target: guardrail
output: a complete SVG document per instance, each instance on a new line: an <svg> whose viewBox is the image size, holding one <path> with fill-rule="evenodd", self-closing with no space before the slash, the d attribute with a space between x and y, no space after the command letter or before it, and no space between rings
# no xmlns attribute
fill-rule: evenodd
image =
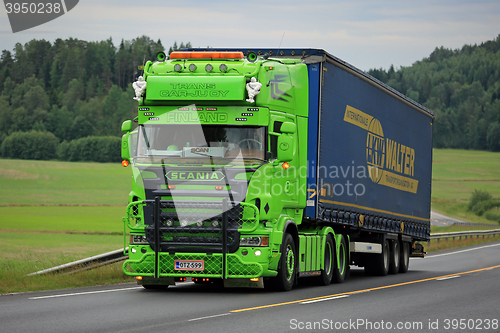
<svg viewBox="0 0 500 333"><path fill-rule="evenodd" d="M468 226L486 226L488 227L497 226L497 224L483 223L476 223L466 222L458 221L454 223L453 224L453 225Z"/></svg>
<svg viewBox="0 0 500 333"><path fill-rule="evenodd" d="M440 240L443 239L453 238L454 241L457 237L461 240L463 236L466 240L469 237L474 237L479 238L481 235L483 239L484 238L491 235L496 236L494 235L500 234L500 229L496 229L492 230L483 230L467 231L453 232L443 233L439 233L431 234L430 239L428 243L430 243L430 240L437 239L438 244Z"/></svg>
<svg viewBox="0 0 500 333"><path fill-rule="evenodd" d="M66 271L71 271L68 273L75 273L80 271L93 269L99 267L117 262L128 259L128 256L124 255L124 248L117 250L105 253L76 261L54 267L36 272L28 274L27 276L41 275L49 273L56 273ZM125 250L128 251L128 246Z"/></svg>

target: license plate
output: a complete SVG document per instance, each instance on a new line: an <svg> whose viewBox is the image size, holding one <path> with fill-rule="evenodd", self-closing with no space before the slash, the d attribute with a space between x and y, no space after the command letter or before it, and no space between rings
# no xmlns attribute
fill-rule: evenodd
<svg viewBox="0 0 500 333"><path fill-rule="evenodd" d="M202 260L175 260L174 264L175 266L175 270L184 270L203 271L204 269L204 261Z"/></svg>

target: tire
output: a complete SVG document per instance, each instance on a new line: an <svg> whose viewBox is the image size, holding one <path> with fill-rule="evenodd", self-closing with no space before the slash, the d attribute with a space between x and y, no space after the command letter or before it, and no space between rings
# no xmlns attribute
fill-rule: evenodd
<svg viewBox="0 0 500 333"><path fill-rule="evenodd" d="M346 278L348 274L349 268L348 255L348 251L344 235L341 235L339 247L339 251L338 255L339 256L335 255L335 263L333 277L333 282L338 283L343 283ZM339 261L337 264L337 256Z"/></svg>
<svg viewBox="0 0 500 333"><path fill-rule="evenodd" d="M286 233L282 247L282 254L280 258L280 262L277 277L272 280L275 289L282 291L287 291L291 290L295 282L296 275L297 269L297 256L295 244L294 240L291 234Z"/></svg>
<svg viewBox="0 0 500 333"><path fill-rule="evenodd" d="M401 251L400 244L399 240L393 240L391 243L391 251L390 256L389 273L392 274L396 274L399 272L401 259L400 257L401 255Z"/></svg>
<svg viewBox="0 0 500 333"><path fill-rule="evenodd" d="M387 275L389 270L390 254L390 249L388 241L384 240L382 244L382 254L374 254L366 256L365 269L365 273L369 275L376 275L383 276Z"/></svg>
<svg viewBox="0 0 500 333"><path fill-rule="evenodd" d="M321 276L317 277L317 281L319 285L329 285L332 281L334 275L335 267L335 249L333 239L331 234L328 234L326 238L324 256L324 268L321 272Z"/></svg>
<svg viewBox="0 0 500 333"><path fill-rule="evenodd" d="M403 242L402 244L401 251L399 273L405 273L408 271L409 267L410 247L410 243L408 242Z"/></svg>

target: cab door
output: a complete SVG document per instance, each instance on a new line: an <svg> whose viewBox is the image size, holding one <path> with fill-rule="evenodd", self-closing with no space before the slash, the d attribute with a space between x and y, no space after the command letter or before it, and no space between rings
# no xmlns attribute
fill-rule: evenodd
<svg viewBox="0 0 500 333"><path fill-rule="evenodd" d="M297 141L298 133L290 134L292 137L293 160L287 162L289 167L285 170L286 164L282 161L277 161L278 137L283 134L281 131L281 125L285 122L289 122L296 123L294 116L284 113L271 111L271 120L269 130L269 144L271 155L271 161L275 160L275 162L271 169L272 176L271 187L271 193L272 197L277 199L276 202L280 201L284 208L298 208L299 161L297 147L298 149Z"/></svg>

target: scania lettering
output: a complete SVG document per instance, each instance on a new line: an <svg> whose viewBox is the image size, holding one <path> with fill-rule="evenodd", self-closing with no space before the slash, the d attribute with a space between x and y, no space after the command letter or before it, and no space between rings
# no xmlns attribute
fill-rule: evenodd
<svg viewBox="0 0 500 333"><path fill-rule="evenodd" d="M138 117L123 123L122 154L124 165L130 165L133 178L124 224L124 245L129 249L122 269L145 288L156 288L190 280L196 283L221 283L227 287L271 288L277 290L290 290L301 279L308 279L322 285L344 282L351 266L361 267L370 275L405 273L409 268L409 257L424 257L423 243L430 237L430 210L433 114L429 110L372 77L321 49L230 49L226 51L189 49L165 54L160 52L155 61L148 61L141 70L141 75L133 85L138 106Z"/></svg>

